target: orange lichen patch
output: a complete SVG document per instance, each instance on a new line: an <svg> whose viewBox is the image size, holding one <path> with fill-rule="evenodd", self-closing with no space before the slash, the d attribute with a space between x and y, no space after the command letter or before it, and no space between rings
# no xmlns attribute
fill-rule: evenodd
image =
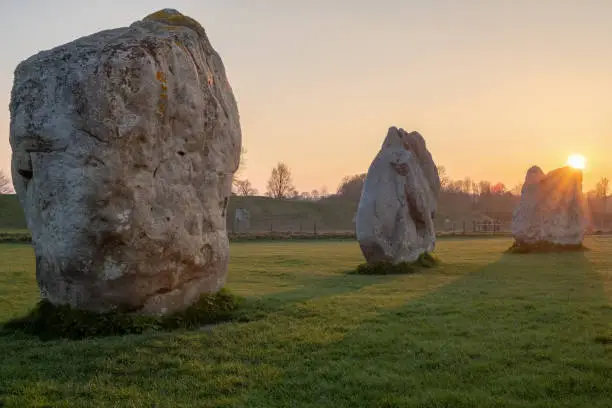
<svg viewBox="0 0 612 408"><path fill-rule="evenodd" d="M157 21L165 24L171 26L180 26L189 28L203 35L205 32L203 28L197 21L174 10L167 9L163 9L153 13L147 16L142 20L147 21Z"/></svg>
<svg viewBox="0 0 612 408"><path fill-rule="evenodd" d="M208 73L207 74L207 81L209 86L211 86L212 85L214 81L213 80L213 76L210 72Z"/></svg>
<svg viewBox="0 0 612 408"><path fill-rule="evenodd" d="M158 106L157 108L158 114L163 115L165 112L168 99L167 89L168 90L167 82L167 78L164 72L160 71L156 71L156 78L160 83L160 89L161 87L159 98Z"/></svg>
<svg viewBox="0 0 612 408"><path fill-rule="evenodd" d="M164 73L160 71L159 70L156 74L156 76L157 80L163 83L167 82L166 81L166 77Z"/></svg>

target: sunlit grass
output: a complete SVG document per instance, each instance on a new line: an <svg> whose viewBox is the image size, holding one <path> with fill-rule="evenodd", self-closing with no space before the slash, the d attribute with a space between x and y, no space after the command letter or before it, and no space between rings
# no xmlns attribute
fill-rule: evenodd
<svg viewBox="0 0 612 408"><path fill-rule="evenodd" d="M447 239L439 241L436 253L442 264L410 275L367 276L345 274L363 261L356 242L263 242L233 243L228 286L233 292L246 297L248 322L223 324L211 330L174 332L77 341L42 341L21 335L0 336L0 399L8 407L181 407L609 407L612 385L609 374L612 369L612 299L610 291L612 283L612 239L600 238L585 242L591 251L584 253L508 255L502 253L512 242L508 239ZM0 244L0 322L25 313L38 301L32 250L26 245Z"/></svg>

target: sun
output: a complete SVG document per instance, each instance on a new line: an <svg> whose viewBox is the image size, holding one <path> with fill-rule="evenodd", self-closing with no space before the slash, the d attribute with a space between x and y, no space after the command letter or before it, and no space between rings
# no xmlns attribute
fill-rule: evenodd
<svg viewBox="0 0 612 408"><path fill-rule="evenodd" d="M567 164L571 167L582 170L585 169L586 165L586 159L583 155L577 154L573 154L568 157Z"/></svg>

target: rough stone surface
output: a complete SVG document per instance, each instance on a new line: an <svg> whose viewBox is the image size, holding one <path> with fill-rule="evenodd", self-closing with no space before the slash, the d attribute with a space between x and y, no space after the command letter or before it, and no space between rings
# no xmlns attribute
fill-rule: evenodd
<svg viewBox="0 0 612 408"><path fill-rule="evenodd" d="M533 166L527 172L522 190L520 203L513 213L512 232L517 244L527 244L550 243L560 245L581 245L587 224L585 208L585 202L582 191L582 171L568 167L557 169L546 174L537 166Z"/></svg>
<svg viewBox="0 0 612 408"><path fill-rule="evenodd" d="M408 133L402 129L391 127L388 132L380 151L371 164L366 177L356 216L356 233L362 252L368 262L390 261L394 263L415 261L423 252L433 251L435 244L434 219L440 187L440 182L436 166L422 136L416 132Z"/></svg>
<svg viewBox="0 0 612 408"><path fill-rule="evenodd" d="M100 32L34 55L16 68L10 107L10 141L13 151L13 179L32 234L36 257L37 279L42 296L52 302L95 311L120 310L151 314L163 314L183 309L199 298L200 294L219 291L226 281L229 247L225 221L233 174L239 165L241 138L238 109L221 60L198 22L166 8L126 27Z"/></svg>

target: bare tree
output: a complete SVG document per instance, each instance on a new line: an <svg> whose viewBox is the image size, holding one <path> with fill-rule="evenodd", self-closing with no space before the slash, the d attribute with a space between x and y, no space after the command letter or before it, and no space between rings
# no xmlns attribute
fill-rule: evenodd
<svg viewBox="0 0 612 408"><path fill-rule="evenodd" d="M462 192L469 196L471 195L472 191L472 181L469 177L465 177L467 178L464 178L463 183Z"/></svg>
<svg viewBox="0 0 612 408"><path fill-rule="evenodd" d="M471 192L472 190L472 203L475 205L478 201L478 200L480 193L480 185L476 181L472 181Z"/></svg>
<svg viewBox="0 0 612 408"><path fill-rule="evenodd" d="M14 192L11 180L0 170L0 194L11 194Z"/></svg>
<svg viewBox="0 0 612 408"><path fill-rule="evenodd" d="M596 187L596 193L597 197L601 199L604 204L607 199L609 190L609 180L605 177L603 177L597 182Z"/></svg>
<svg viewBox="0 0 612 408"><path fill-rule="evenodd" d="M234 183L234 189L237 195L244 196L252 196L257 194L258 193L257 189L254 188L251 183L248 179L243 179L245 180L235 180Z"/></svg>
<svg viewBox="0 0 612 408"><path fill-rule="evenodd" d="M303 192L299 194L300 198L300 199L308 201L313 199L312 198L311 193L307 192Z"/></svg>
<svg viewBox="0 0 612 408"><path fill-rule="evenodd" d="M445 191L450 193L459 194L463 192L464 185L463 181L459 180L449 180L446 184Z"/></svg>
<svg viewBox="0 0 612 408"><path fill-rule="evenodd" d="M490 187L492 188L490 189L491 193L497 195L501 195L505 194L506 190L506 187L504 183L499 182L494 185Z"/></svg>
<svg viewBox="0 0 612 408"><path fill-rule="evenodd" d="M439 165L437 168L438 173L440 181L441 190L444 191L446 190L450 182L450 179L444 166Z"/></svg>
<svg viewBox="0 0 612 408"><path fill-rule="evenodd" d="M342 180L337 190L337 195L346 198L357 201L360 199L362 191L366 176L366 172L361 174L350 176L345 176Z"/></svg>
<svg viewBox="0 0 612 408"><path fill-rule="evenodd" d="M266 194L271 197L278 199L285 199L294 196L296 191L293 184L291 172L287 165L281 162L273 169L267 184L267 190Z"/></svg>
<svg viewBox="0 0 612 408"><path fill-rule="evenodd" d="M609 180L605 177L603 177L597 182L595 190L596 196L600 201L602 210L601 223L601 227L603 231L604 228L605 216L607 209L607 202L609 190Z"/></svg>
<svg viewBox="0 0 612 408"><path fill-rule="evenodd" d="M491 183L487 181L480 181L479 184L479 190L480 196L486 196L491 194Z"/></svg>

